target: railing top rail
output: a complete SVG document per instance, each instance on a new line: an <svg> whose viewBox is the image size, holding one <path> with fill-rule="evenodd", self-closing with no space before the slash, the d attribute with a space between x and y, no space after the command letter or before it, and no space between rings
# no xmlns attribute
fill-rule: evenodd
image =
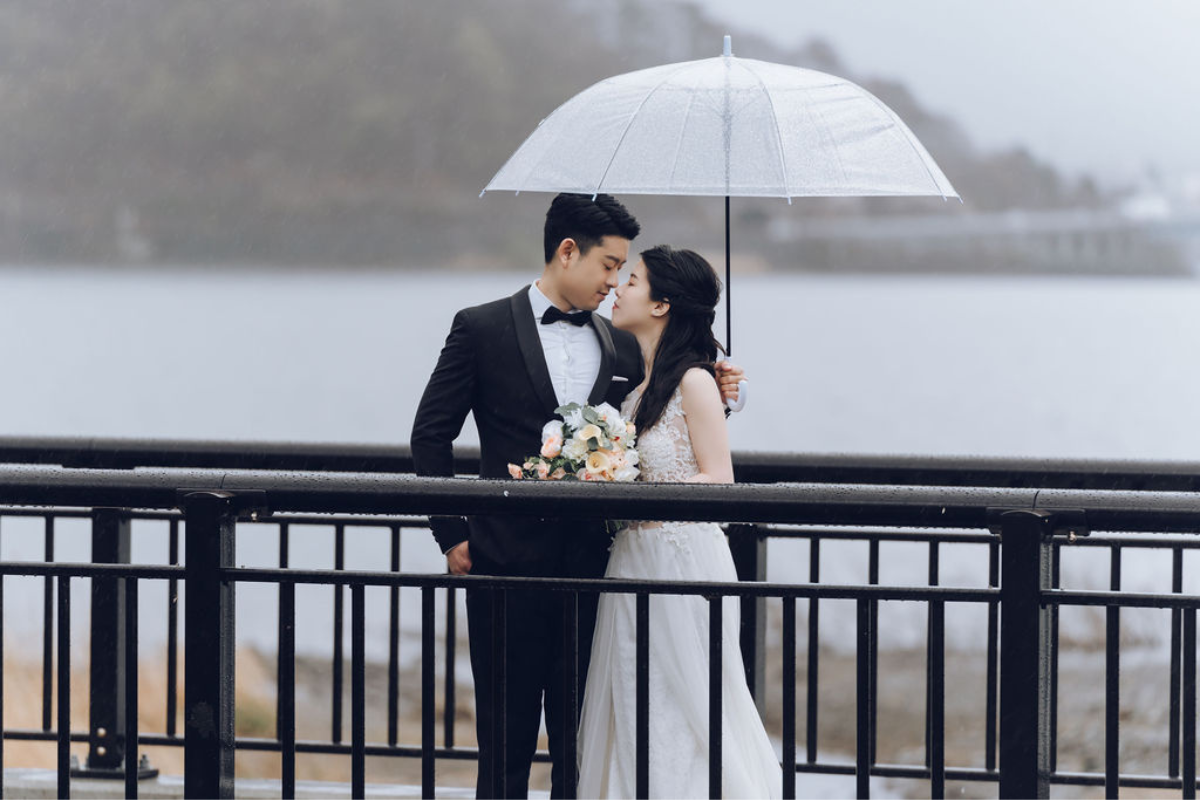
<svg viewBox="0 0 1200 800"><path fill-rule="evenodd" d="M1200 462L900 455L769 453L740 451L733 455L738 482L774 482L869 483L899 485L987 486L1176 491L1200 491ZM124 469L146 467L343 472L413 473L411 449L406 445L177 440L87 437L0 437L0 464L49 464L80 468ZM460 474L477 474L480 459L476 448L457 448L456 471Z"/></svg>
<svg viewBox="0 0 1200 800"><path fill-rule="evenodd" d="M7 504L156 509L180 507L189 492L226 492L241 510L265 511L355 514L457 515L462 513L564 518L607 518L733 522L762 522L936 528L984 528L993 523L991 509L1085 511L1092 530L1200 532L1200 496L1195 493L1016 489L965 487L796 484L741 485L661 484L620 484L424 478L389 474L145 469L129 471L92 470L0 465L0 501Z"/></svg>

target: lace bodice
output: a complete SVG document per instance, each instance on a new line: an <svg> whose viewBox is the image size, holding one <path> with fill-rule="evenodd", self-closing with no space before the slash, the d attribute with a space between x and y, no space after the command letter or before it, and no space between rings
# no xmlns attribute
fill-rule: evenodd
<svg viewBox="0 0 1200 800"><path fill-rule="evenodd" d="M697 474L699 470L691 442L682 405L682 387L677 387L660 418L648 431L638 431L636 446L639 456L640 480L655 482L681 482ZM622 415L627 419L633 419L640 396L638 391L634 389L626 398L622 405Z"/></svg>

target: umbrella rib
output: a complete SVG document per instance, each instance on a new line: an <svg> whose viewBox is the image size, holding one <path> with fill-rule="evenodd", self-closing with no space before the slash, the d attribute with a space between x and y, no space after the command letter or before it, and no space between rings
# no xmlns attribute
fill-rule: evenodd
<svg viewBox="0 0 1200 800"><path fill-rule="evenodd" d="M769 104L775 131L781 162L784 193L789 197L789 203L791 197L788 185L788 173L784 148L778 117L770 91L760 76L754 71L739 62L739 66L753 76L763 90Z"/></svg>
<svg viewBox="0 0 1200 800"><path fill-rule="evenodd" d="M680 130L668 185L673 187L679 159L681 151L681 144L687 129L687 124L691 114L696 98L695 92L689 94L689 99L688 104Z"/></svg>
<svg viewBox="0 0 1200 800"><path fill-rule="evenodd" d="M607 165L596 187L595 191L599 192L602 188L607 175L619 152L621 147L640 111L654 94L673 77L686 69L696 66L697 62L688 62L668 74L646 94L635 110L629 115L629 119Z"/></svg>
<svg viewBox="0 0 1200 800"><path fill-rule="evenodd" d="M819 110L811 108L806 108L806 113L811 117L815 117L819 122L819 130L823 137L831 147L833 155L837 162L838 170L844 182L848 180L845 163L841 156L840 150L837 146L837 139L831 134L831 128L826 119L825 114ZM805 93L811 95L811 91Z"/></svg>
<svg viewBox="0 0 1200 800"><path fill-rule="evenodd" d="M948 196L935 176L921 153L914 144L915 137L910 134L902 138L914 154L934 186L945 200ZM859 87L865 95L885 113L892 122L893 131L897 128L897 121L903 127L903 123L896 114L872 93Z"/></svg>

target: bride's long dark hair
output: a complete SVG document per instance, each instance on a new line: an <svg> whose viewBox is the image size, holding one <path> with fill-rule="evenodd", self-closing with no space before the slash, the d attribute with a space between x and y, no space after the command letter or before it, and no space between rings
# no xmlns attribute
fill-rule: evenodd
<svg viewBox="0 0 1200 800"><path fill-rule="evenodd" d="M654 353L651 376L638 404L634 422L639 433L649 430L660 418L684 374L692 367L704 368L715 376L715 364L718 353L725 350L713 335L712 328L721 291L721 282L708 261L692 251L660 245L640 253L646 268L650 299L669 303L667 322Z"/></svg>

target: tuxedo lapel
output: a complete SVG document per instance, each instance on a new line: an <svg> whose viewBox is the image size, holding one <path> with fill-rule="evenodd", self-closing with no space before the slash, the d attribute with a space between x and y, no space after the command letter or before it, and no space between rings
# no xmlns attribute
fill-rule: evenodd
<svg viewBox="0 0 1200 800"><path fill-rule="evenodd" d="M528 295L529 287L526 286L511 297L510 302L518 344L527 370L538 398L546 409L546 419L554 416L554 411L558 406L557 398L545 359L545 355L537 329Z"/></svg>
<svg viewBox="0 0 1200 800"><path fill-rule="evenodd" d="M611 334L604 319L593 313L590 318L590 324L595 332L600 344L601 352L601 361L596 380L589 395L588 401L589 405L597 405L604 401L610 387L613 367L615 362L615 349Z"/></svg>

